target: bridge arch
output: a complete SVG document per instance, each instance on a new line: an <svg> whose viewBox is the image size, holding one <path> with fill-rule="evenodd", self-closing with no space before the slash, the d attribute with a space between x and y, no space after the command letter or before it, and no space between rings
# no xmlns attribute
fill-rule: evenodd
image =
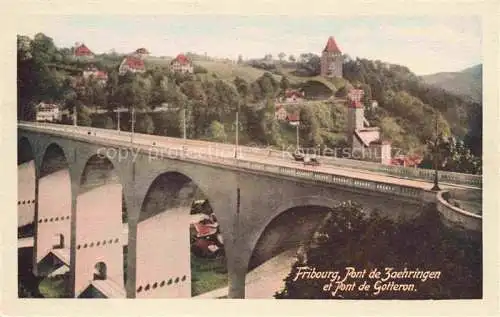
<svg viewBox="0 0 500 317"><path fill-rule="evenodd" d="M75 295L77 296L89 286L89 281L93 281L93 274L96 263L106 263L106 280L112 280L113 284L125 289L124 261L124 253L123 242L127 240L123 235L124 227L122 214L124 210L123 187L118 173L113 162L103 155L95 154L88 158L81 173L76 208L76 228L75 232L76 242L74 279Z"/></svg>
<svg viewBox="0 0 500 317"><path fill-rule="evenodd" d="M35 263L39 263L45 257L54 250L53 239L54 235L58 234L62 235L65 241L69 241L71 232L71 220L72 198L71 178L67 156L61 146L54 142L49 144L44 148L38 175L38 204L35 214L36 228L34 254ZM63 257L62 262L69 262L69 245L57 251L58 256Z"/></svg>
<svg viewBox="0 0 500 317"><path fill-rule="evenodd" d="M246 297L251 298L272 296L274 292L279 290L280 284L289 272L300 247L305 246L310 240L327 215L342 203L330 198L318 196L305 196L295 198L284 202L275 208L265 224L255 236L251 243L251 255L248 262L248 273L246 277ZM267 294L261 290L254 292L251 285L254 277L262 274L272 274L269 279L276 280L274 286L277 289L266 289ZM259 266L278 255L281 256L279 262L286 262L285 272L278 271L272 272L274 268L260 267ZM274 288L271 281L269 287Z"/></svg>
<svg viewBox="0 0 500 317"><path fill-rule="evenodd" d="M214 206L210 192L207 193L207 188L196 181L189 174L179 170L167 170L157 175L150 184L142 202L137 227L136 252L136 279L135 292L137 298L183 298L192 296L192 280L193 276L191 271L192 261L192 246L206 243L215 245L213 254L226 264L223 255L223 242L225 237L219 240L217 230L224 235L224 226L216 220L214 227L207 231L202 231L209 226L199 226L199 220L217 215L218 211ZM196 212L194 202L207 202L199 204L203 207ZM197 253L199 257L202 253Z"/></svg>
<svg viewBox="0 0 500 317"><path fill-rule="evenodd" d="M18 174L18 227L30 226L34 223L35 217L36 189L36 167L34 151L29 139L25 137L18 138L17 162Z"/></svg>

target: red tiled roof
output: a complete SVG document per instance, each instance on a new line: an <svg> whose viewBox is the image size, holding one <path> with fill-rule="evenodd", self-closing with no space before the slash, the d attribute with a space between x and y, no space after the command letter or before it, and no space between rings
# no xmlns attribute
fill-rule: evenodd
<svg viewBox="0 0 500 317"><path fill-rule="evenodd" d="M300 121L300 118L298 113L294 113L292 114L288 114L287 116L287 120L291 122L296 121Z"/></svg>
<svg viewBox="0 0 500 317"><path fill-rule="evenodd" d="M288 98L293 96L302 97L304 96L304 93L296 90L288 90L285 92L285 96Z"/></svg>
<svg viewBox="0 0 500 317"><path fill-rule="evenodd" d="M417 155L413 155L411 156L400 156L396 157L391 160L391 165L398 165L412 167L412 166L416 166L421 163L422 159L423 158Z"/></svg>
<svg viewBox="0 0 500 317"><path fill-rule="evenodd" d="M325 47L324 52L337 53L341 53L341 52L336 43L333 37L331 36L330 36Z"/></svg>
<svg viewBox="0 0 500 317"><path fill-rule="evenodd" d="M130 56L129 56L125 58L125 63L129 68L134 69L145 69L145 66L144 61L136 57Z"/></svg>
<svg viewBox="0 0 500 317"><path fill-rule="evenodd" d="M363 108L363 104L359 101L353 101L349 103L348 106L350 108Z"/></svg>
<svg viewBox="0 0 500 317"><path fill-rule="evenodd" d="M93 55L93 53L83 44L81 44L81 45L75 48L74 54L77 56L86 56Z"/></svg>
<svg viewBox="0 0 500 317"><path fill-rule="evenodd" d="M107 81L108 75L106 72L102 71L98 71L95 73L95 77L98 79L106 79Z"/></svg>
<svg viewBox="0 0 500 317"><path fill-rule="evenodd" d="M182 65L189 64L190 62L188 58L183 54L179 54L173 61L172 59L172 63L176 61Z"/></svg>

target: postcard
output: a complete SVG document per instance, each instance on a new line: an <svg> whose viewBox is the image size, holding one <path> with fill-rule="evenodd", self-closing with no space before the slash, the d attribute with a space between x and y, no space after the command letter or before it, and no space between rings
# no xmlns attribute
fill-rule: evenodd
<svg viewBox="0 0 500 317"><path fill-rule="evenodd" d="M336 313L368 315L398 303L402 312L424 309L423 314L440 314L444 306L484 315L498 311L496 258L494 247L497 217L493 198L485 198L495 185L495 167L487 166L491 127L499 98L486 90L498 84L494 60L484 47L495 36L486 3L475 10L456 14L384 14L284 14L200 13L141 12L84 14L77 11L43 14L31 9L9 34L17 80L10 78L14 103L3 107L13 115L6 116L17 150L17 187L9 185L17 202L8 231L13 233L17 222L17 242L9 236L8 273L18 286L6 314L79 314L93 307L107 314L161 314L165 307L158 299L196 315L230 313L228 304L245 305L251 314L259 314L260 305L301 305L294 313L330 314L335 306L343 310Z"/></svg>

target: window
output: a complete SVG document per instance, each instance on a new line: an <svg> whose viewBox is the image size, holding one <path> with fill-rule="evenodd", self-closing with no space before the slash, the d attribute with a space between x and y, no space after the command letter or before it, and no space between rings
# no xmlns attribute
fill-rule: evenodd
<svg viewBox="0 0 500 317"><path fill-rule="evenodd" d="M107 277L107 268L105 263L103 262L97 262L94 268L94 280L105 280Z"/></svg>
<svg viewBox="0 0 500 317"><path fill-rule="evenodd" d="M53 245L53 249L60 249L64 248L64 236L61 234L56 234L54 237Z"/></svg>

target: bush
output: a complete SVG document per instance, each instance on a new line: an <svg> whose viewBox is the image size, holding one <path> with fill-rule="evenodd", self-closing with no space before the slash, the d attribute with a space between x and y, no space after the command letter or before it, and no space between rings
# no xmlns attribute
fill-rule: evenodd
<svg viewBox="0 0 500 317"><path fill-rule="evenodd" d="M482 245L480 239L467 237L464 233L449 229L442 224L434 205L428 207L415 219L410 222L398 224L382 217L376 212L368 217L364 216L360 208L349 204L344 205L330 213L315 236L324 238L311 240L302 262L295 263L285 282L285 288L275 295L276 298L301 299L339 298L352 299L473 299L482 298ZM358 270L364 269L368 272L376 268L384 272L384 267L392 267L396 271L402 271L405 267L409 270L432 271L441 271L440 279L430 279L424 282L413 279L391 279L396 283L415 283L417 291L411 292L383 292L376 295L373 290L368 292L356 290L333 295L328 291L323 291L325 279L299 279L293 282L299 267L307 264L319 271L339 271L343 278L346 267L354 267ZM358 285L364 281L373 286L376 280L363 278L356 280Z"/></svg>
<svg viewBox="0 0 500 317"><path fill-rule="evenodd" d="M193 69L194 74L204 74L208 73L208 70L202 66L194 64Z"/></svg>

